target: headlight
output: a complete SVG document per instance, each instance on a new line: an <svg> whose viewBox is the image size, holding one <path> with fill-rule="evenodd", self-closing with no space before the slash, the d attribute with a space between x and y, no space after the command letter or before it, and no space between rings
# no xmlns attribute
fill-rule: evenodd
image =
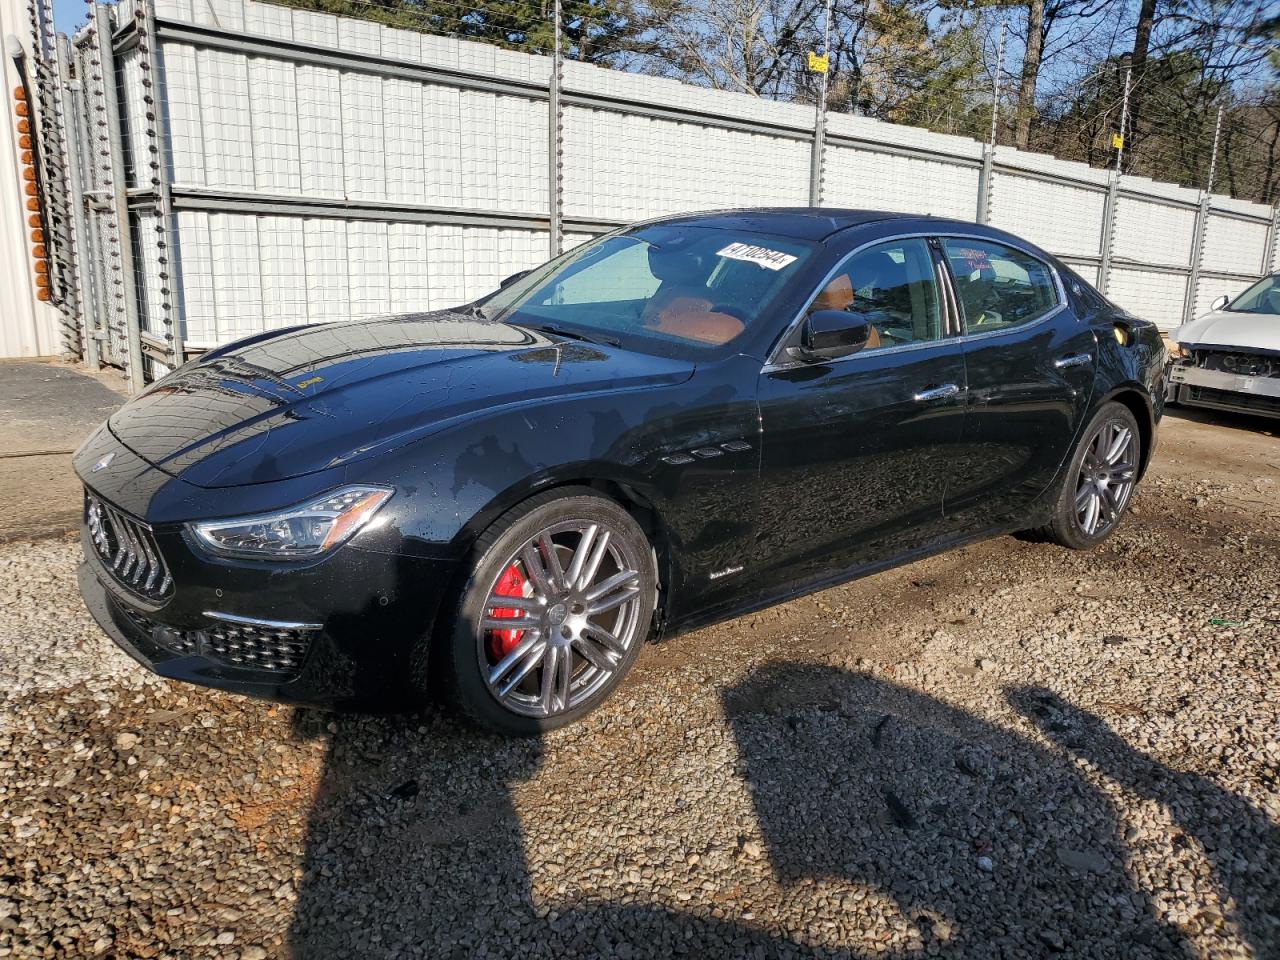
<svg viewBox="0 0 1280 960"><path fill-rule="evenodd" d="M315 557L338 547L369 522L377 511L393 494L388 488L350 485L301 505L265 515L192 523L189 528L202 545L215 554L228 557L283 560Z"/></svg>

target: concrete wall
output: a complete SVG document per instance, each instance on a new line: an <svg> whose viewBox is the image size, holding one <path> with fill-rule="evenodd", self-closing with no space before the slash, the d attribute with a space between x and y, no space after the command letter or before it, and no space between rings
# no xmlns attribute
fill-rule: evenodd
<svg viewBox="0 0 1280 960"><path fill-rule="evenodd" d="M429 78L375 74L367 69L294 60L273 50L211 49L206 41L169 39L160 46L161 88L170 129L164 157L177 195L177 308L190 347L209 347L259 330L293 324L442 306L481 295L505 276L546 259L547 163L547 59L249 0L155 0L159 19L240 32L250 41L277 39L444 72ZM563 211L568 221L604 226L672 213L731 206L807 204L812 109L570 62L565 65ZM830 116L824 203L977 219L983 148L977 141L857 117ZM1089 280L1099 279L1110 174L1085 165L1000 147L988 203L989 220L1058 254ZM1118 197L1108 293L1118 302L1167 328L1180 323L1195 247L1198 192L1128 176ZM1227 289L1240 290L1271 262L1269 209L1216 196L1205 233L1200 306ZM397 205L474 212L473 222L385 222L290 210L301 199L384 208ZM161 334L154 223L145 211L138 218L143 328ZM134 156L146 155L138 50L121 54L127 138ZM218 209L183 209L182 194L218 198ZM502 89L467 89L466 77L502 80Z"/></svg>

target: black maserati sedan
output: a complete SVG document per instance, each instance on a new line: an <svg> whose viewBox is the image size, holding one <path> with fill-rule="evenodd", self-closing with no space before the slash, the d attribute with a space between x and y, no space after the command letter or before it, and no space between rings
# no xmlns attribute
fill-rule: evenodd
<svg viewBox="0 0 1280 960"><path fill-rule="evenodd" d="M441 691L474 721L507 734L530 734L572 722L611 695L645 643L985 537L1026 530L1076 550L1094 547L1115 530L1151 456L1163 402L1164 349L1155 327L1114 306L1062 262L1010 234L984 226L930 217L831 208L720 211L647 222L594 239L454 310L273 330L204 354L155 383L101 425L74 457L84 492L82 595L95 618L118 644L158 675L251 695L333 707L394 709Z"/></svg>

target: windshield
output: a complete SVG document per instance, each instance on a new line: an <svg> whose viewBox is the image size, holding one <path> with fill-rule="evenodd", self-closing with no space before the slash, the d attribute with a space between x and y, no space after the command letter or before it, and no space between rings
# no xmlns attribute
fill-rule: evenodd
<svg viewBox="0 0 1280 960"><path fill-rule="evenodd" d="M1229 311L1262 314L1280 315L1280 275L1262 279L1223 309Z"/></svg>
<svg viewBox="0 0 1280 960"><path fill-rule="evenodd" d="M813 245L802 241L727 229L678 225L644 227L607 236L577 247L480 301L482 311L489 319L679 358L696 358L731 344L759 319L813 251Z"/></svg>

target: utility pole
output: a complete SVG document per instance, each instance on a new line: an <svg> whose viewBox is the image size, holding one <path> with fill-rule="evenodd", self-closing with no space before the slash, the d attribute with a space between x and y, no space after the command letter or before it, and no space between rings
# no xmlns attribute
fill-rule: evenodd
<svg viewBox="0 0 1280 960"><path fill-rule="evenodd" d="M828 80L830 63L829 50L829 43L831 24L832 0L825 0L822 40L822 51L820 56L811 53L809 59L809 69L819 73L819 88L816 108L814 133L811 156L810 189L810 206L820 206L822 202L825 143L825 122L827 106Z"/></svg>
<svg viewBox="0 0 1280 960"><path fill-rule="evenodd" d="M1217 112L1211 150L1211 157L1205 190L1206 195L1212 193L1215 178L1223 116L1223 108L1220 104Z"/></svg>
<svg viewBox="0 0 1280 960"><path fill-rule="evenodd" d="M1112 258L1112 250L1117 218L1118 199L1125 134L1128 121L1128 111L1131 89L1132 67L1126 69L1122 102L1121 120L1118 134L1113 134L1113 145L1116 150L1116 157L1104 204L1102 235L1100 247L1099 288L1104 295L1109 293Z"/></svg>
<svg viewBox="0 0 1280 960"><path fill-rule="evenodd" d="M561 98L561 91L563 80L562 41L562 0L554 0L553 11L554 20L553 31L552 69L549 84L548 119L548 180L549 202L549 251L552 258L559 255L563 248L562 209L562 178L563 118Z"/></svg>
<svg viewBox="0 0 1280 960"><path fill-rule="evenodd" d="M990 201L994 169L994 157L997 139L1002 70L1007 33L1007 21L1002 21L998 45L996 66L993 75L993 98L990 130L988 142L984 145L983 160L978 189L977 221L983 224L988 223L990 215Z"/></svg>
<svg viewBox="0 0 1280 960"><path fill-rule="evenodd" d="M996 147L1003 64L1007 36L1008 22L1002 20L997 52L997 59L993 79L993 99L990 131L988 144L991 151Z"/></svg>
<svg viewBox="0 0 1280 960"><path fill-rule="evenodd" d="M1122 102L1122 109L1118 137L1115 142L1116 149L1115 170L1117 174L1122 173L1122 163L1125 144L1127 137L1127 130L1131 87L1132 67L1126 69Z"/></svg>

